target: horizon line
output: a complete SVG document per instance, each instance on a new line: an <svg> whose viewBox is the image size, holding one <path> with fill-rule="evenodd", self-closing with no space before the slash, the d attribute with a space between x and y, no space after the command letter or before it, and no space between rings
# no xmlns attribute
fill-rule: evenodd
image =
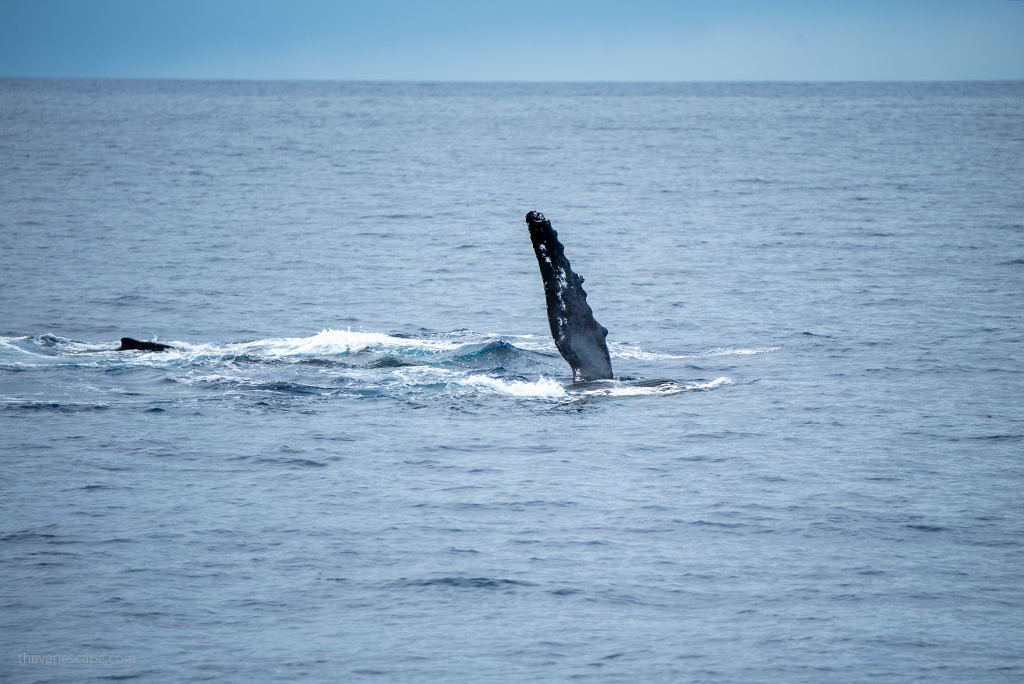
<svg viewBox="0 0 1024 684"><path fill-rule="evenodd" d="M141 81L231 83L256 82L297 83L351 83L374 84L475 84L480 85L497 84L520 85L563 84L614 84L621 85L634 84L638 85L651 84L861 84L962 83L1024 83L1024 79L982 78L968 79L956 78L904 79L805 79L801 80L787 79L705 79L683 80L609 80L595 79L573 80L556 79L548 80L519 80L499 79L491 80L469 79L385 79L363 78L279 78L146 76L140 77L104 76L13 76L0 74L0 80Z"/></svg>

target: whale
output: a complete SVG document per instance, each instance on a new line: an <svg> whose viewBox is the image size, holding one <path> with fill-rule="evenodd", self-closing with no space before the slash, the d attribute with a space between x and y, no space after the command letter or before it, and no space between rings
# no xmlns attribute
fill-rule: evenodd
<svg viewBox="0 0 1024 684"><path fill-rule="evenodd" d="M115 351L125 351L134 350L155 352L159 352L174 349L174 347L170 345L154 342L141 341L128 337L122 337L120 340L120 347Z"/></svg>
<svg viewBox="0 0 1024 684"><path fill-rule="evenodd" d="M526 221L543 283L549 327L555 346L572 371L573 385L580 388L600 386L603 381L615 381L606 340L609 331L597 321L587 300L587 294L583 288L584 278L573 270L556 232L547 218L535 209L526 215ZM159 352L176 349L171 345L122 337L117 351L137 351ZM631 386L653 387L676 382L672 380L636 380L629 378Z"/></svg>
<svg viewBox="0 0 1024 684"><path fill-rule="evenodd" d="M582 286L584 278L573 271L556 232L541 212L531 211L525 217L543 281L550 331L556 347L572 370L574 384L613 379L613 372L606 340L608 331L596 321Z"/></svg>

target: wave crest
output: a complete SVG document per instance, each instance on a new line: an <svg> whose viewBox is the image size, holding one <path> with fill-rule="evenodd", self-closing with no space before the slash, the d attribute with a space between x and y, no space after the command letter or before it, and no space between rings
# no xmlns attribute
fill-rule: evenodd
<svg viewBox="0 0 1024 684"><path fill-rule="evenodd" d="M145 382L173 383L208 400L249 402L261 406L303 400L309 401L343 398L386 398L417 403L481 397L497 397L557 403L596 399L670 395L688 391L704 391L735 383L729 378L688 382L634 378L569 385L568 370L548 337L483 334L464 330L411 337L374 332L326 329L307 337L274 338L224 344L165 341L174 348L162 352L116 351L119 342L87 343L52 335L0 337L0 369L19 371L74 369L82 373L109 372L128 373L145 372ZM667 359L687 357L653 352L626 345L616 345L613 356L636 359ZM712 349L700 355L749 354L778 350L778 346L755 349ZM170 401L177 390L168 393L166 384L152 393ZM12 395L3 404L19 404L25 398Z"/></svg>

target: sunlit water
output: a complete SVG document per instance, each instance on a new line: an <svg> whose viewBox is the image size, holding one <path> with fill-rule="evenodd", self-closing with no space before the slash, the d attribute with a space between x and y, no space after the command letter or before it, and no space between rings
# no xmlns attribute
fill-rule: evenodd
<svg viewBox="0 0 1024 684"><path fill-rule="evenodd" d="M0 642L0 672L11 681L551 681L706 682L1021 681L1024 671L1024 84L469 85L47 81L0 80ZM617 381L576 387L549 337L542 286L523 217L532 208L550 217L608 335ZM34 665L18 662L25 655L132 654L134 665ZM114 351L125 335L172 344L166 353Z"/></svg>

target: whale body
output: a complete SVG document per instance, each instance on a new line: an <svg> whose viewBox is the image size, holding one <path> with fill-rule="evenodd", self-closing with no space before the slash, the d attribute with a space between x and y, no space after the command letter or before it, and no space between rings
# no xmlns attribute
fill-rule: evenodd
<svg viewBox="0 0 1024 684"><path fill-rule="evenodd" d="M605 339L608 331L596 321L582 286L584 279L573 271L550 221L537 211L532 211L525 216L543 280L550 329L557 349L572 369L574 382L583 382L613 379L610 357Z"/></svg>

